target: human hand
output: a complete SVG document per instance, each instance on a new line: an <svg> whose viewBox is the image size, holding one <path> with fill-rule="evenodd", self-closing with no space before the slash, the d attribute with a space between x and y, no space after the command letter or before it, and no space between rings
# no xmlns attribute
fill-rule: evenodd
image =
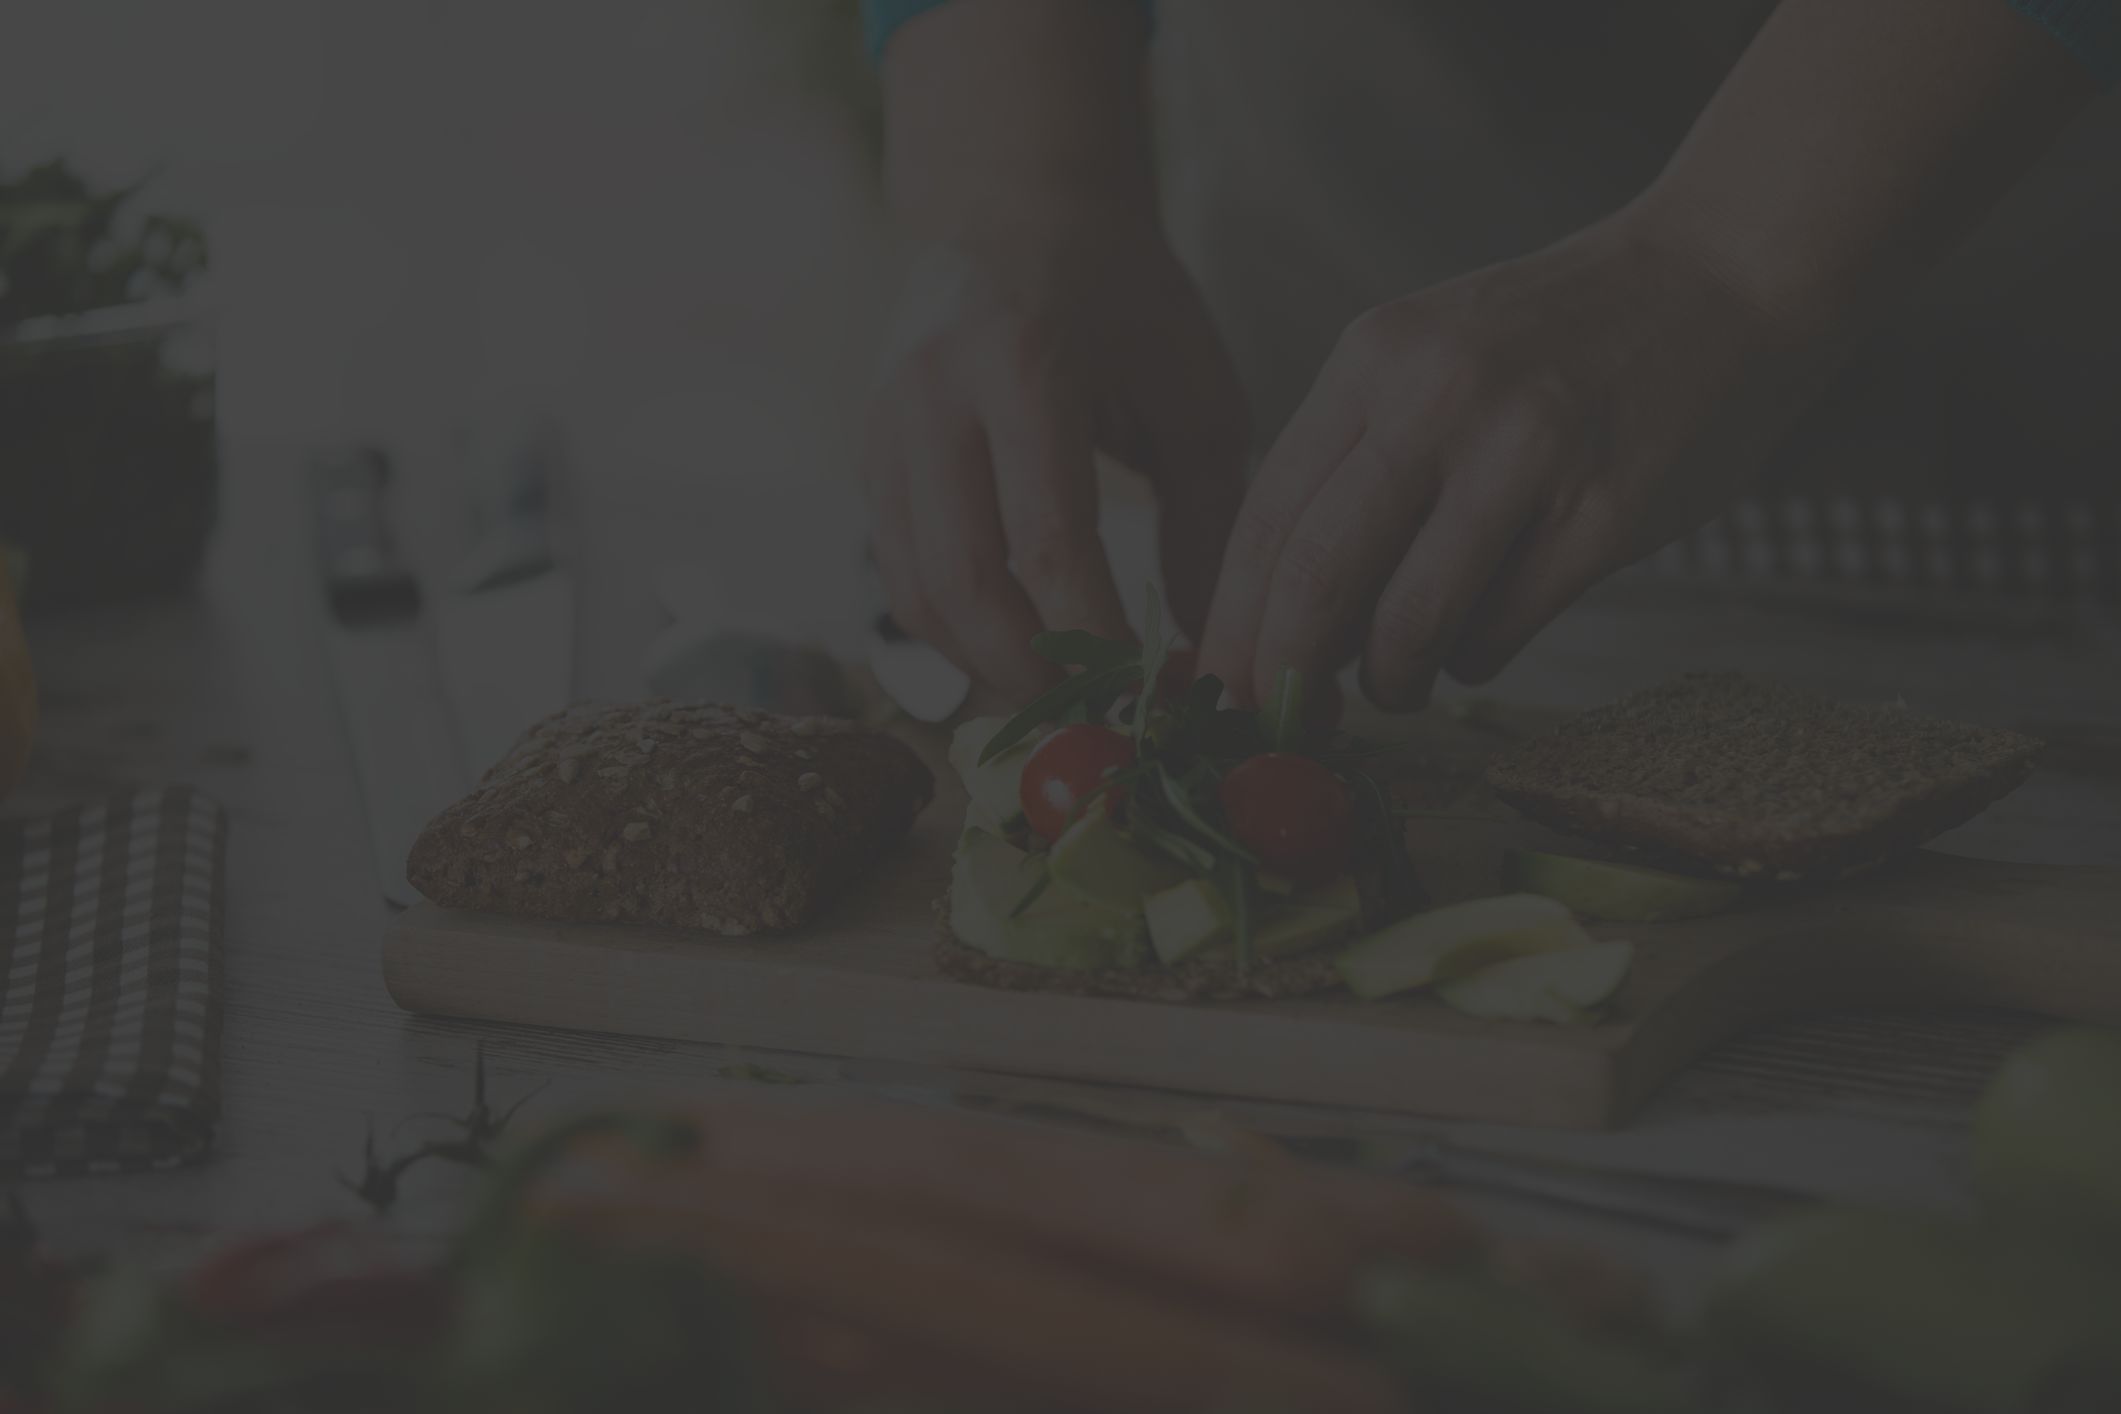
<svg viewBox="0 0 2121 1414"><path fill-rule="evenodd" d="M1425 705L1440 669L1470 683L1490 679L1545 625L1592 583L1712 515L1763 457L1827 365L1825 338L1784 325L1646 215L1629 212L1546 250L1379 307L1353 323L1261 468L1244 504L1225 557L1200 660L1242 699L1264 700L1284 665L1321 677L1360 654L1364 692L1380 706L1409 710Z"/></svg>
<svg viewBox="0 0 2121 1414"><path fill-rule="evenodd" d="M1040 629L1083 628L1111 637L1129 635L1123 602L1099 539L1095 453L1101 451L1148 478L1160 501L1163 572L1174 617L1195 635L1201 630L1227 532L1239 505L1249 435L1244 396L1203 304L1175 257L1149 222L1042 222L1038 236L1011 235L958 243L940 256L949 266L950 288L924 333L893 366L874 403L867 432L864 472L876 559L895 617L994 693L1020 700L1048 684L1056 670L1028 646Z"/></svg>

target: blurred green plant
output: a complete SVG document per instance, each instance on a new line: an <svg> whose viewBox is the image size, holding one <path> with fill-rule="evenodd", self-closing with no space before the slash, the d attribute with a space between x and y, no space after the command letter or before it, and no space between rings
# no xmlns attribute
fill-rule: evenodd
<svg viewBox="0 0 2121 1414"><path fill-rule="evenodd" d="M99 193L64 161L51 161L33 168L14 181L0 180L0 326L31 318L73 314L181 292L207 269L205 233L192 221L168 214L147 214L128 220L128 208L144 184Z"/></svg>
<svg viewBox="0 0 2121 1414"><path fill-rule="evenodd" d="M188 293L208 269L208 242L197 224L180 216L134 211L145 182L100 191L66 162L54 160L12 178L0 173L0 468L0 539L25 549L40 565L25 602L33 610L168 591L187 583L198 567L214 517L216 449L212 360L174 358L180 339L199 335L196 325L8 342L9 329L26 321L73 316Z"/></svg>

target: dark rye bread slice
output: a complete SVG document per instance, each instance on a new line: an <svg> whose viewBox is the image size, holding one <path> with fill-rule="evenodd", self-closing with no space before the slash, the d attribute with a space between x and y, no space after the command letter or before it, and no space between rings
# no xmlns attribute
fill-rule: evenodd
<svg viewBox="0 0 2121 1414"><path fill-rule="evenodd" d="M2040 742L2015 732L1924 717L1901 706L1836 702L1735 674L1688 675L1577 717L1555 732L1515 747L1489 767L1488 782L1500 797L1539 822L1684 869L1786 881L1837 877L1901 853L1971 818L2022 782Z"/></svg>
<svg viewBox="0 0 2121 1414"><path fill-rule="evenodd" d="M905 833L933 795L933 776L906 743L835 718L786 717L701 704L654 702L619 706L579 705L541 721L461 800L431 823L414 845L407 865L410 882L438 905L556 921L634 921L740 935L798 927Z"/></svg>

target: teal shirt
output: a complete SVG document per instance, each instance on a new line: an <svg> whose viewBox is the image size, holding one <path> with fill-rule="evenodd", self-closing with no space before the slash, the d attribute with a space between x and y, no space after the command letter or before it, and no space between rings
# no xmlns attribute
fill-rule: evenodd
<svg viewBox="0 0 2121 1414"><path fill-rule="evenodd" d="M2121 81L2121 0L2009 0L2013 8L2039 23L2075 54L2105 87ZM868 47L872 56L880 56L893 33L907 21L950 0L863 0L863 16ZM1154 0L1133 0L1153 24Z"/></svg>

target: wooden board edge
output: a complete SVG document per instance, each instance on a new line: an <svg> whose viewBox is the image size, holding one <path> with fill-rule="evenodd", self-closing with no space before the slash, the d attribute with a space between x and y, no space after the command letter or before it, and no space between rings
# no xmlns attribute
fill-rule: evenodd
<svg viewBox="0 0 2121 1414"><path fill-rule="evenodd" d="M1557 1047L1512 1027L1444 1035L1407 1028L1341 1026L1313 1015L1274 1010L1275 1003L1178 1004L974 989L942 977L852 973L729 955L639 949L601 951L549 935L501 936L482 918L421 905L396 918L383 939L383 977L392 1000L409 1013L766 1048L838 1057L911 1061L951 1068L1418 1115L1568 1129L1607 1129L1629 1117L1620 1059L1611 1048ZM979 1007L962 1004L976 990Z"/></svg>

